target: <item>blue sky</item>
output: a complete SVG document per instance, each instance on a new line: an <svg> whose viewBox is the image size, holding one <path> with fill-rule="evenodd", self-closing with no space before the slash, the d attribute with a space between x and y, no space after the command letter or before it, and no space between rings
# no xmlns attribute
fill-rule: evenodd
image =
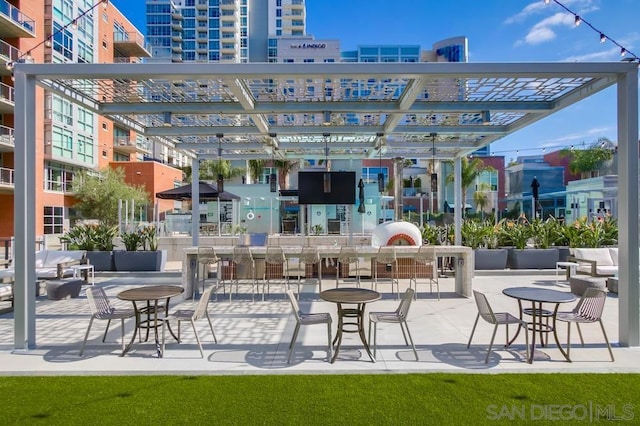
<svg viewBox="0 0 640 426"><path fill-rule="evenodd" d="M417 44L428 50L434 42L454 36L467 36L469 43L469 62L591 62L620 60L620 49L609 41L601 44L599 34L583 23L576 27L573 16L552 1L546 6L543 0L465 0L451 1L429 0L307 0L307 33L318 39L339 39L343 50L352 50L361 44ZM491 146L495 155L504 155L507 162L518 155L534 155L569 146L589 145L601 136L617 141L615 86L496 142ZM640 29L637 23L640 12L640 0L561 0L562 4L574 11L602 32L636 54L640 56ZM110 0L144 33L145 20L143 0Z"/></svg>

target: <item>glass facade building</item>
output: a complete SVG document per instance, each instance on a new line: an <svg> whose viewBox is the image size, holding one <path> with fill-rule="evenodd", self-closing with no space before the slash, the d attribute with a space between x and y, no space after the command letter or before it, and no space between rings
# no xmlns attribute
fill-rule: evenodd
<svg viewBox="0 0 640 426"><path fill-rule="evenodd" d="M153 48L153 62L215 62L238 63L267 61L269 37L280 36L304 36L306 31L306 10L304 0L267 0L252 2L245 0L146 0L147 36Z"/></svg>

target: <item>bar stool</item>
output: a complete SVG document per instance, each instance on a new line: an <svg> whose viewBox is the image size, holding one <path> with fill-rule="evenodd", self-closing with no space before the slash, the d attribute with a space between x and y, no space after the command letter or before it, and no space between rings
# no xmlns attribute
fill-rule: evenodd
<svg viewBox="0 0 640 426"><path fill-rule="evenodd" d="M420 246L414 258L413 273L409 281L409 287L415 286L415 297L417 301L418 290L417 286L419 278L425 278L429 279L430 291L432 294L434 283L436 287L438 300L440 300L440 296L437 267L437 258L434 246L424 245L426 246Z"/></svg>
<svg viewBox="0 0 640 426"><path fill-rule="evenodd" d="M381 246L375 258L374 269L374 283L375 287L374 290L377 291L378 282L390 282L391 286L391 291L393 294L394 284L396 288L396 300L399 296L399 280L398 265L395 247L393 246ZM388 277L380 277L379 275L382 268L386 269L383 275L388 275Z"/></svg>
<svg viewBox="0 0 640 426"><path fill-rule="evenodd" d="M360 284L359 258L358 257L357 248L352 246L342 246L337 260L336 269L336 288L338 287L340 279L340 271L343 265L346 265L348 271L343 279L347 279L350 275L351 265L355 265L355 277L356 285L359 289Z"/></svg>
<svg viewBox="0 0 640 426"><path fill-rule="evenodd" d="M289 290L289 267L288 260L285 256L284 251L281 246L267 246L266 250L264 271L263 278L263 294L262 299L264 302L265 292L265 284L268 292L270 290L270 285L274 280L281 281L286 290Z"/></svg>
<svg viewBox="0 0 640 426"><path fill-rule="evenodd" d="M217 272L216 273L217 281L220 281L219 276L221 272L219 266L220 258L217 256L213 247L198 247L197 260L199 266L197 272L199 279L200 277L200 271L202 271L201 281L203 294L205 290L205 282L208 277L209 269L211 265L216 265ZM194 296L197 290L194 287Z"/></svg>
<svg viewBox="0 0 640 426"><path fill-rule="evenodd" d="M300 286L302 282L302 277L307 278L313 275L313 266L317 264L317 281L320 293L322 290L322 273L321 260L317 248L312 246L303 246L300 254L297 258L301 265L298 265L298 290L297 297L299 297L300 290ZM307 272L310 268L311 272Z"/></svg>

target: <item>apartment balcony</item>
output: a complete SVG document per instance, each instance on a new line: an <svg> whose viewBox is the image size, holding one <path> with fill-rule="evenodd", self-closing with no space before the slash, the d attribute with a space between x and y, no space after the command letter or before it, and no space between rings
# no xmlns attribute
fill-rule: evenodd
<svg viewBox="0 0 640 426"><path fill-rule="evenodd" d="M235 0L220 0L219 2L219 6L222 11L232 10L236 12L238 8Z"/></svg>
<svg viewBox="0 0 640 426"><path fill-rule="evenodd" d="M22 52L18 49L2 40L0 40L0 74L8 75L12 72L5 66L9 63L17 61L22 55Z"/></svg>
<svg viewBox="0 0 640 426"><path fill-rule="evenodd" d="M223 22L219 29L222 37L224 37L225 32L226 33L238 33L239 31L238 26L236 21L233 21L229 22Z"/></svg>
<svg viewBox="0 0 640 426"><path fill-rule="evenodd" d="M15 104L15 93L14 88L4 83L0 83L0 114L10 114L14 112Z"/></svg>
<svg viewBox="0 0 640 426"><path fill-rule="evenodd" d="M305 4L304 0L293 0L289 3L283 2L282 8L285 10L304 10L305 8Z"/></svg>
<svg viewBox="0 0 640 426"><path fill-rule="evenodd" d="M282 29L291 31L298 30L304 30L305 26L303 21L298 19L289 21L290 20L283 19L282 25Z"/></svg>
<svg viewBox="0 0 640 426"><path fill-rule="evenodd" d="M0 192L13 192L14 186L15 186L14 179L14 169L7 168L3 167L0 167Z"/></svg>
<svg viewBox="0 0 640 426"><path fill-rule="evenodd" d="M176 54L178 55L172 55L171 60L172 63L182 63L183 61L182 55L180 54Z"/></svg>
<svg viewBox="0 0 640 426"><path fill-rule="evenodd" d="M136 32L115 32L113 38L114 49L118 51L122 56L137 57L149 57L152 55L147 48L144 37L140 34Z"/></svg>
<svg viewBox="0 0 640 426"><path fill-rule="evenodd" d="M235 44L227 44L223 43L221 46L220 52L224 55L232 55L237 53L237 45Z"/></svg>
<svg viewBox="0 0 640 426"><path fill-rule="evenodd" d="M149 153L150 151L149 143L146 141L138 142L136 138L132 138L128 136L120 136L118 137L114 137L114 150L122 152L131 153Z"/></svg>
<svg viewBox="0 0 640 426"><path fill-rule="evenodd" d="M183 52L182 45L181 43L176 43L172 45L171 50L174 53L180 54Z"/></svg>
<svg viewBox="0 0 640 426"><path fill-rule="evenodd" d="M197 0L195 6L196 10L208 10L209 5L208 4L208 0Z"/></svg>
<svg viewBox="0 0 640 426"><path fill-rule="evenodd" d="M36 38L35 22L33 19L23 13L17 8L9 3L5 0L0 0L0 38Z"/></svg>
<svg viewBox="0 0 640 426"><path fill-rule="evenodd" d="M10 127L4 125L0 125L0 152L13 152L15 147L14 129Z"/></svg>
<svg viewBox="0 0 640 426"><path fill-rule="evenodd" d="M176 11L172 11L171 17L175 20L180 20L180 21L184 19L183 15L180 12Z"/></svg>
<svg viewBox="0 0 640 426"><path fill-rule="evenodd" d="M183 29L182 23L174 21L171 25L173 31L177 31L181 32Z"/></svg>
<svg viewBox="0 0 640 426"><path fill-rule="evenodd" d="M173 42L180 42L180 44L183 40L182 33L180 32L175 31L173 32L171 37Z"/></svg>
<svg viewBox="0 0 640 426"><path fill-rule="evenodd" d="M227 12L223 11L223 12L220 16L220 21L223 22L232 21L230 22L235 22L237 18L235 12Z"/></svg>
<svg viewBox="0 0 640 426"><path fill-rule="evenodd" d="M142 63L141 59L137 57L114 57L113 59L113 63Z"/></svg>

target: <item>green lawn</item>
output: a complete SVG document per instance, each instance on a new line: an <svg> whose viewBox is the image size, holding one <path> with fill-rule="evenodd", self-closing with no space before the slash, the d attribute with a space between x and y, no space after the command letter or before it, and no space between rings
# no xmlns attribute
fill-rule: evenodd
<svg viewBox="0 0 640 426"><path fill-rule="evenodd" d="M356 375L264 375L242 376L130 376L0 377L0 393L3 403L0 412L0 424L58 424L62 425L153 424L171 425L192 424L262 424L331 425L348 424L365 425L392 424L401 425L424 424L509 424L527 422L539 424L561 420L561 424L573 424L611 417L632 425L640 420L640 403L636 404L640 380L640 375L630 374L390 374Z"/></svg>

